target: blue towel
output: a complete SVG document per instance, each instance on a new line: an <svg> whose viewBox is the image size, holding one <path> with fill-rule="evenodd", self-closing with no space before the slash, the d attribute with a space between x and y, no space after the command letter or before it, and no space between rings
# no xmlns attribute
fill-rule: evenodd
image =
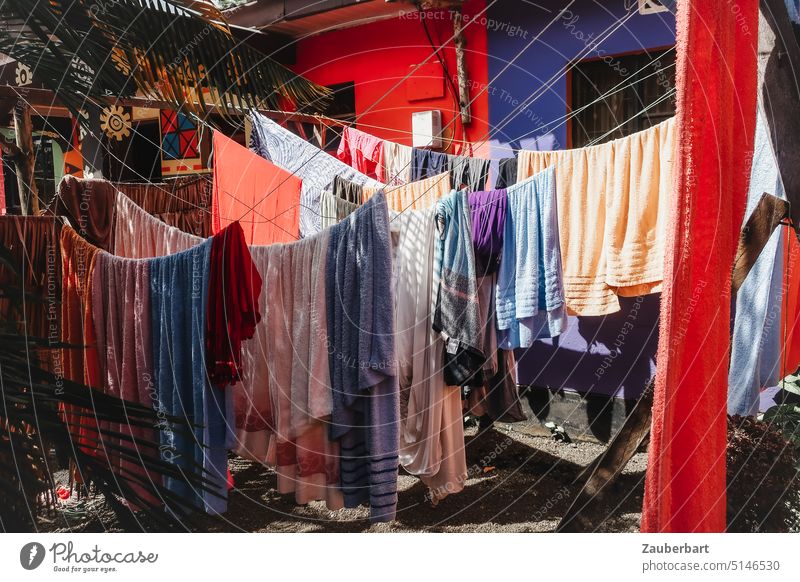
<svg viewBox="0 0 800 582"><path fill-rule="evenodd" d="M396 515L399 456L399 387L394 339L395 332L391 244L387 203L383 192L379 191L375 196L331 229L326 268L326 299L332 398L331 438L340 441L341 486L346 507L354 507L369 501L371 521L392 521Z"/></svg>
<svg viewBox="0 0 800 582"><path fill-rule="evenodd" d="M234 412L225 404L230 392L211 387L207 380L204 350L211 246L211 238L191 250L150 260L154 380L159 400L154 407L165 414L183 417L199 426L193 431L174 431L165 419L160 423L162 456L182 469L202 467L206 472L204 476L212 482L210 486L216 493L193 488L177 479L166 477L164 485L175 494L210 513L223 513L227 507L227 449L234 436L226 418Z"/></svg>
<svg viewBox="0 0 800 582"><path fill-rule="evenodd" d="M781 226L774 231L736 295L735 315L729 376L728 414L753 415L758 414L760 389L776 385L779 381L781 365L782 289L784 265L784 232ZM754 151L745 223L765 192L786 199L764 117L759 113L757 120Z"/></svg>
<svg viewBox="0 0 800 582"><path fill-rule="evenodd" d="M566 328L567 322L564 298L562 266L558 228L554 169L550 168L507 189L508 202L503 249L498 277L496 303L498 335L498 347L502 349L528 348L537 339L559 336Z"/></svg>

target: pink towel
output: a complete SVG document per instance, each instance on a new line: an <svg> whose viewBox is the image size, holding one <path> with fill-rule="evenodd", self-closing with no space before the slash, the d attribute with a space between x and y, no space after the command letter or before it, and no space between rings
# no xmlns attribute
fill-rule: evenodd
<svg viewBox="0 0 800 582"><path fill-rule="evenodd" d="M383 172L384 140L353 128L343 127L342 136L337 154L338 159L349 165L360 172L374 179L378 179Z"/></svg>
<svg viewBox="0 0 800 582"><path fill-rule="evenodd" d="M140 404L158 410L158 393L153 380L151 332L149 261L119 258L101 251L96 257L92 280L93 314L98 356L103 382L107 392L128 401ZM159 475L148 472L140 462L123 460L117 455L111 455L116 470L161 484ZM109 427L114 431L158 445L159 439L156 429L122 424ZM152 456L157 449L136 443L136 449L143 455ZM144 491L139 487L140 496Z"/></svg>

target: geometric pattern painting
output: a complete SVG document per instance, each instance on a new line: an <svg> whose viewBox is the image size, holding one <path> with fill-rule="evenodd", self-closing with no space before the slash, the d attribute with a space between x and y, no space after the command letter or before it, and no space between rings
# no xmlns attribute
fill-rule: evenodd
<svg viewBox="0 0 800 582"><path fill-rule="evenodd" d="M175 175L196 172L203 169L200 157L199 140L199 134L197 126L191 119L182 113L171 110L161 110L160 115L162 175Z"/></svg>
<svg viewBox="0 0 800 582"><path fill-rule="evenodd" d="M197 126L186 116L182 113L170 110L161 110L161 119L162 150L165 159L181 159L198 157Z"/></svg>

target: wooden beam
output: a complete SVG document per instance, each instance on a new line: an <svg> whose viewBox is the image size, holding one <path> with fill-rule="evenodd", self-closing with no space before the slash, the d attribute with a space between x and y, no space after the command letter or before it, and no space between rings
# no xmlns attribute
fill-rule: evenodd
<svg viewBox="0 0 800 582"><path fill-rule="evenodd" d="M45 89L27 89L6 85L0 85L0 98L11 97L18 99L24 90L26 99L34 108L64 107L52 91ZM278 121L295 121L306 123L342 126L352 125L343 121L323 116L308 114L261 109L257 111L266 117ZM100 105L119 105L125 107L131 107L161 109L177 109L176 104L165 100L140 97L109 97ZM249 110L240 108L211 105L205 105L205 117L214 115L225 116L243 116L248 114Z"/></svg>
<svg viewBox="0 0 800 582"><path fill-rule="evenodd" d="M22 214L27 215L38 215L39 209L38 190L34 179L35 155L33 146L31 112L30 107L24 102L20 100L13 110L15 137L18 152L14 159Z"/></svg>
<svg viewBox="0 0 800 582"><path fill-rule="evenodd" d="M784 0L760 0L761 13L774 36L774 42L767 60L762 88L762 99L779 170L788 199L791 204L791 217L795 227L800 227L800 114L800 86L798 82L800 75L800 46L789 16ZM769 49L760 42L759 51L763 52Z"/></svg>
<svg viewBox="0 0 800 582"><path fill-rule="evenodd" d="M454 41L456 54L457 74L459 95L458 95L460 115L463 127L471 124L472 119L470 101L469 83L465 52L466 40L463 31L463 9L453 10L453 14Z"/></svg>
<svg viewBox="0 0 800 582"><path fill-rule="evenodd" d="M732 284L733 294L737 293L776 228L780 225L783 220L788 218L790 213L790 206L788 202L770 194L764 193L742 229L734 265Z"/></svg>
<svg viewBox="0 0 800 582"><path fill-rule="evenodd" d="M597 513L598 504L606 497L612 486L633 456L649 435L651 424L654 382L651 380L622 427L612 440L607 449L591 464L592 468L589 478L561 520L556 529L557 532L592 532L600 525Z"/></svg>

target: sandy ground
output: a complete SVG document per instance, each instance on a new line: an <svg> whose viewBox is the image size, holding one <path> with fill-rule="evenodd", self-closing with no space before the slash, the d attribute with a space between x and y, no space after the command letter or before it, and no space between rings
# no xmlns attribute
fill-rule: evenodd
<svg viewBox="0 0 800 582"><path fill-rule="evenodd" d="M295 505L292 497L277 494L275 475L270 469L233 456L230 464L236 486L230 495L229 510L224 517L202 517L197 530L214 532L552 532L580 488L575 482L584 467L603 451L603 446L591 443L565 443L513 431L509 425L500 425L479 435L474 428L467 431L467 460L471 471L464 490L443 500L434 508L426 499L426 488L419 480L400 471L397 520L389 524L369 524L367 507L330 511L319 501L303 507ZM638 531L640 516L646 455L639 452L629 464L611 496L613 500L598 508L597 531L612 532ZM70 509L43 518L40 525L42 531L120 531L119 524L101 499L90 499L76 507L70 502Z"/></svg>

